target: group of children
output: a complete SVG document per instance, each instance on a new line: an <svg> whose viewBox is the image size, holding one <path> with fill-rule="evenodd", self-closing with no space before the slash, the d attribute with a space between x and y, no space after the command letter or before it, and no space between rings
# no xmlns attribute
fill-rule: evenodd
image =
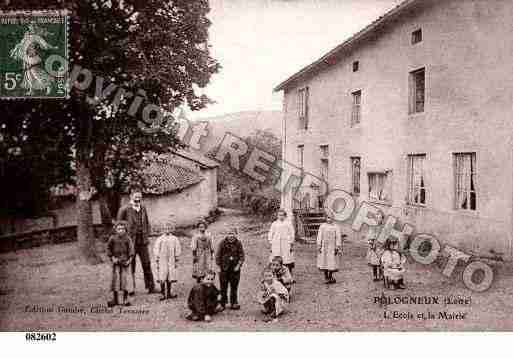
<svg viewBox="0 0 513 359"><path fill-rule="evenodd" d="M245 259L245 253L241 242L237 237L237 230L234 228L230 229L225 238L221 240L215 252L212 237L206 233L207 226L205 222L201 222L198 227L199 233L193 237L191 246L193 255L193 277L197 282L191 290L187 302L190 312L185 318L195 321L210 321L213 315L217 313L225 310L228 302L228 290L229 292L229 302L231 310L239 310L240 306L238 302L238 287L240 279L240 271ZM212 270L212 263L214 259L219 271L220 290L217 289L214 283L216 272Z"/></svg>
<svg viewBox="0 0 513 359"><path fill-rule="evenodd" d="M236 310L241 309L238 300L238 287L240 279L240 270L245 258L244 250L241 242L237 237L237 230L232 228L218 246L217 251L214 250L213 239L207 232L207 222L199 222L198 231L192 238L191 245L193 261L192 266L192 276L196 282L190 293L187 303L191 312L186 318L193 320L204 320L209 321L214 313L225 309L229 301L231 309ZM112 276L111 289L113 293L113 299L108 302L109 307L118 305L129 306L127 286L130 263L135 254L133 242L128 234L128 223L124 221L117 221L114 227L115 232L109 239L107 246L107 254L112 263ZM154 245L153 252L157 267L157 280L161 288L161 301L177 298L172 288L173 284L177 282L178 276L177 268L182 251L179 239L173 235L174 229L173 225L168 225L165 229L163 234L157 238ZM215 286L214 282L216 274L213 270L214 260L219 269L220 292ZM120 293L123 297L120 303Z"/></svg>
<svg viewBox="0 0 513 359"><path fill-rule="evenodd" d="M240 280L240 271L245 259L244 249L235 228L230 229L215 251L212 237L207 231L207 222L200 222L191 242L192 258L192 276L196 282L190 292L187 303L190 313L185 318L196 321L210 321L215 313L225 310L227 303L234 310L241 309L238 300L238 287ZM263 312L270 320L274 320L285 311L290 300L292 286L295 282L291 274L294 266L292 249L293 233L290 222L286 221L286 211L280 210L276 221L272 224L268 239L271 244L271 262L264 268L258 290L257 301L261 306ZM391 286L395 289L404 289L405 256L401 253L397 239L388 237L382 249L378 242L379 228L383 223L383 215L377 218L378 226L370 227L367 234L368 248L366 259L373 271L373 281L379 281L383 279L387 287ZM129 266L134 255L134 246L128 234L128 224L124 221L120 221L115 224L115 234L110 237L107 246L107 253L112 262L112 276L111 289L114 297L108 303L109 307L119 305L129 306L127 287ZM167 226L164 234L158 237L154 245L154 255L157 266L157 280L161 288L161 301L178 297L171 288L178 278L177 268L182 251L179 239L173 235L174 226ZM339 270L339 259L342 252L342 234L338 225L334 223L332 218L329 214L325 222L320 226L317 237L317 267L323 272L326 284L337 283L333 274ZM213 262L218 266L220 290L214 284L216 273L213 269Z"/></svg>

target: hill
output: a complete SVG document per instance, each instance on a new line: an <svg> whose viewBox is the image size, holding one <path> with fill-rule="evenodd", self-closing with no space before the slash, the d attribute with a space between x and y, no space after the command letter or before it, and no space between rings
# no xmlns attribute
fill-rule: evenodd
<svg viewBox="0 0 513 359"><path fill-rule="evenodd" d="M277 137L281 139L282 115L282 111L245 111L207 118L194 121L194 122L207 121L209 124L209 134L202 146L206 149L212 149L218 145L222 140L227 132L232 133L240 137L246 137L251 135L257 130L268 130Z"/></svg>

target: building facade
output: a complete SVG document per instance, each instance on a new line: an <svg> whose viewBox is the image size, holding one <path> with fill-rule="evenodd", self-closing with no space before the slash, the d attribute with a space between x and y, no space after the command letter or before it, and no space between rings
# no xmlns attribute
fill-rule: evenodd
<svg viewBox="0 0 513 359"><path fill-rule="evenodd" d="M147 208L152 229L156 233L160 232L167 224L172 223L180 227L186 227L196 224L207 217L218 208L217 183L218 163L202 155L191 150L176 149L171 153L160 155L145 169L144 204ZM12 218L0 218L0 235L9 235L54 228L76 226L76 187L67 185L63 190L54 191L53 198L55 204L47 217L33 218L16 217ZM92 203L93 224L101 224L101 217L100 204L97 198L93 196ZM130 200L128 193L122 193L121 206L127 205Z"/></svg>
<svg viewBox="0 0 513 359"><path fill-rule="evenodd" d="M408 0L395 8L321 58L278 85L275 90L284 92L283 140L285 161L327 181L330 190L339 189L350 192L358 203L365 201L400 219L400 224L409 223L419 232L435 234L440 241L470 252L511 258L513 225L513 186L512 105L513 93L511 64L513 60L513 2L504 0ZM323 200L315 197L316 185L303 181L299 193L312 193L307 204L302 201L299 205L315 209ZM290 210L298 206L290 191L283 191L282 206Z"/></svg>

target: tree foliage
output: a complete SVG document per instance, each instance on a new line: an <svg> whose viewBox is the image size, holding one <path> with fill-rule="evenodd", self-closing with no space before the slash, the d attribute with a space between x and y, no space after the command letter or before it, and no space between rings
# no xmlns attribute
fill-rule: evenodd
<svg viewBox="0 0 513 359"><path fill-rule="evenodd" d="M279 176L279 172L272 169L266 173L262 173L265 177L265 181L261 182L249 176L241 170L232 168L229 163L222 163L218 171L218 188L221 194L220 202L225 202L225 205L235 205L248 210L256 214L267 214L274 211L279 208L280 198L279 193L275 190L274 185ZM253 133L243 139L248 146L248 152L243 156L241 156L241 168L244 168L253 150L257 148L266 152L274 157L276 164L281 158L281 140L268 129L254 131ZM215 156L215 153L210 153L211 158ZM271 166L275 164L267 162Z"/></svg>
<svg viewBox="0 0 513 359"><path fill-rule="evenodd" d="M18 0L3 2L1 10L32 9L66 9L71 12L70 37L71 60L70 71L76 65L88 70L94 77L91 85L87 90L72 87L71 99L58 102L35 100L17 103L0 102L0 112L9 114L7 119L2 119L0 130L3 138L22 138L25 133L29 134L20 147L17 157L7 156L1 160L7 168L22 166L20 160L30 155L29 147L43 145L55 150L53 157L40 151L32 160L44 162L47 166L30 170L36 182L54 168L54 176L48 177L47 188L63 179L70 179L70 169L74 169L78 194L92 193L94 189L103 195L121 190L140 168L145 151L163 152L177 145L176 137L168 125L168 131L149 133L141 130L141 118L144 105L152 103L170 111L178 106L186 104L194 111L205 107L210 101L201 91L221 66L210 56L210 46L208 42L208 0L70 0ZM92 212L90 198L79 195L77 199L78 221L78 238L85 256L95 257L92 229ZM126 112L135 94L140 94L144 101L133 117ZM118 106L112 106L112 101L120 87L133 93L132 97L125 96ZM97 88L104 89L111 83L115 89L103 98L96 93ZM2 179L9 183L1 190L6 191L14 179L8 175ZM10 151L11 144L3 144L0 151Z"/></svg>

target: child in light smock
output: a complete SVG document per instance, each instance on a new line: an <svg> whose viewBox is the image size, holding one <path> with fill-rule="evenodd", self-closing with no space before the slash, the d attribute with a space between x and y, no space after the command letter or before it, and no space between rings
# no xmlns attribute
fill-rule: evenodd
<svg viewBox="0 0 513 359"><path fill-rule="evenodd" d="M179 240L176 236L173 235L174 225L170 224L166 226L164 234L157 238L154 248L154 255L156 259L157 267L158 282L160 283L161 289L161 296L160 301L177 297L177 295L172 293L172 283L176 283L178 278L178 270L177 272L179 257L181 254L181 248Z"/></svg>
<svg viewBox="0 0 513 359"><path fill-rule="evenodd" d="M332 216L328 215L326 219L326 223L324 223L320 226L317 237L317 245L318 249L317 264L318 269L324 273L325 283L328 284L336 283L336 279L332 275L339 270L339 256L342 252L342 235L339 226L333 222Z"/></svg>
<svg viewBox="0 0 513 359"><path fill-rule="evenodd" d="M377 225L375 226L369 227L366 236L368 247L366 258L368 264L372 269L373 281L381 281L383 273L382 275L381 263L380 259L383 252L382 246L377 241L383 222L383 216L381 212L376 215Z"/></svg>
<svg viewBox="0 0 513 359"><path fill-rule="evenodd" d="M263 279L260 285L257 296L257 301L262 307L262 313L268 315L272 320L276 321L278 316L284 313L289 302L289 292L275 277L271 268L267 267L263 272Z"/></svg>

